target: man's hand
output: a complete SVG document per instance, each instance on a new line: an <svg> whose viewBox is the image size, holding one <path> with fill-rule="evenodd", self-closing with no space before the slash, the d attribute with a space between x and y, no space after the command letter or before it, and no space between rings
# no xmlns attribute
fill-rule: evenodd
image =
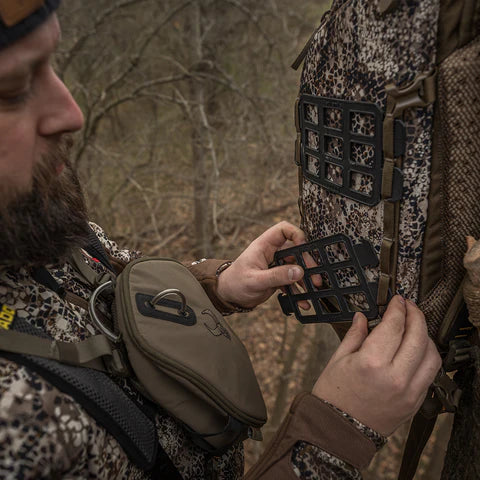
<svg viewBox="0 0 480 480"><path fill-rule="evenodd" d="M395 429L414 415L421 405L430 386L441 366L441 359L433 342L428 336L423 314L412 302L403 300L401 296L395 296L391 301L380 324L368 335L366 318L362 313L357 313L351 328L315 384L313 394L329 402L383 435L390 435Z"/></svg>
<svg viewBox="0 0 480 480"><path fill-rule="evenodd" d="M269 269L269 265L273 260L276 251L291 246L305 243L305 237L303 231L288 222L282 222L273 226L252 242L242 254L234 261L232 265L221 273L218 279L217 294L220 299L248 308L252 308L268 299L278 287L295 283L303 278L303 269L297 265L284 265Z"/></svg>

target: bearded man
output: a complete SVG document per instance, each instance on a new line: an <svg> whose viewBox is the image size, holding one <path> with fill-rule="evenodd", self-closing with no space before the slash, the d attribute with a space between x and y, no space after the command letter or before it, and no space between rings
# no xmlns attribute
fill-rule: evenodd
<svg viewBox="0 0 480 480"><path fill-rule="evenodd" d="M0 331L12 329L63 342L78 343L98 333L85 307L93 291L74 270L72 255L79 251L83 262L99 273L134 260L136 253L118 248L97 225L89 224L81 188L69 162L70 134L82 128L83 119L80 109L51 66L51 59L59 42L60 28L55 13L61 0L0 0L0 217L2 232L0 239ZM76 367L68 383L60 365L49 369L33 355L12 355L4 341L0 354L0 478L178 478L191 479L214 478L234 479L243 477L243 445L236 441L215 457L192 441L191 433L178 419L143 397L133 381L104 375L100 390L118 393L92 403L84 399L95 394L96 378L89 368ZM366 318L358 313L347 335L310 393L297 397L270 447L247 476L254 478L360 478L359 469L366 467L377 449L385 443L386 437L417 411L442 362L427 332L422 314L414 304L397 296L392 300L381 324L368 335ZM304 272L297 266L288 265L267 269L275 252L286 245L304 243L303 232L284 221L261 234L232 264L207 260L189 267L205 288L212 302L222 313L251 308L268 299L277 287L300 281ZM133 402L138 409L150 409L158 451L154 464L147 468L139 466L127 448L134 440L114 422L113 428L97 411L111 412ZM107 259L99 262L91 248Z"/></svg>

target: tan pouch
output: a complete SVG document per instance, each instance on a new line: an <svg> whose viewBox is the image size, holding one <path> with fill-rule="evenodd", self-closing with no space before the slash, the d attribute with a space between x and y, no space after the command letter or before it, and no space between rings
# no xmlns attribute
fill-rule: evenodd
<svg viewBox="0 0 480 480"><path fill-rule="evenodd" d="M246 349L220 313L216 310L195 277L179 261L163 258L142 258L128 264L116 280L115 297L116 325L126 348L131 366L139 382L148 395L169 413L184 423L191 432L195 441L207 450L219 450L240 439L258 437L260 428L266 421L266 410L262 395Z"/></svg>

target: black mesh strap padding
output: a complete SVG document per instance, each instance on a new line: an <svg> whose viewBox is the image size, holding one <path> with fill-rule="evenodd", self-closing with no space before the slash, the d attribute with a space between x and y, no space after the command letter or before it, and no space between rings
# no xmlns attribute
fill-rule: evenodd
<svg viewBox="0 0 480 480"><path fill-rule="evenodd" d="M111 434L115 437L132 462L144 470L151 470L155 462L158 444L154 423L140 411L115 383L104 374L90 369L65 365L58 362L31 356L26 356L15 354L4 354L8 358L32 370L42 377L61 391L73 397L87 412L91 416Z"/></svg>
<svg viewBox="0 0 480 480"><path fill-rule="evenodd" d="M34 371L61 391L73 397L87 412L91 416L111 434L115 437L126 453L131 461L144 470L173 468L177 475L167 478L180 478L173 465L164 452L158 452L160 447L158 442L154 420L147 415L108 375L91 369L71 366L38 357L13 354L2 353L3 356ZM27 321L16 318L13 325L14 330L46 338L50 338L44 332L30 325Z"/></svg>
<svg viewBox="0 0 480 480"><path fill-rule="evenodd" d="M104 247L98 238L96 234L92 228L88 226L89 230L88 245L84 248L89 254L97 259L107 268L111 271L115 271L109 259Z"/></svg>
<svg viewBox="0 0 480 480"><path fill-rule="evenodd" d="M58 283L55 279L45 267L39 267L32 270L32 277L36 282L41 284L46 288L51 290L58 294L62 299L65 294L64 288L60 285Z"/></svg>

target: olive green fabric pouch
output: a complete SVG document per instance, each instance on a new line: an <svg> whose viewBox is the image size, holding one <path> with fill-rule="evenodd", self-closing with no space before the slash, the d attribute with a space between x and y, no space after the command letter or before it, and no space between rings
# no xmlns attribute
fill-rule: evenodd
<svg viewBox="0 0 480 480"><path fill-rule="evenodd" d="M157 403L169 413L184 423L191 432L195 441L207 450L219 450L240 439L258 437L260 428L266 421L266 409L260 389L247 352L243 344L213 305L196 279L180 262L166 258L142 258L128 264L116 280L115 295L115 326L127 350L129 362L143 390Z"/></svg>

